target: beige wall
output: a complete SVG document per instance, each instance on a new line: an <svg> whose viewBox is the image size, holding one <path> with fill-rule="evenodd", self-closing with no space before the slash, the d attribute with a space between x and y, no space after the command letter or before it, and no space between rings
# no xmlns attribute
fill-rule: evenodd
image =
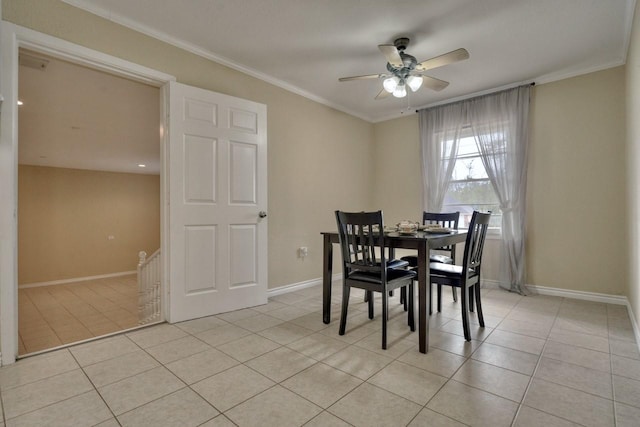
<svg viewBox="0 0 640 427"><path fill-rule="evenodd" d="M144 250L150 255L160 247L160 181L158 175L148 175L104 172L22 165L18 169L19 200L18 213L18 275L19 285L108 274L135 270L138 262L138 252Z"/></svg>
<svg viewBox="0 0 640 427"><path fill-rule="evenodd" d="M322 249L320 231L335 229L334 209L368 209L372 206L371 195L365 190L374 177L372 144L374 127L369 123L340 112L134 31L80 10L57 0L2 0L2 13L5 20L176 76L179 82L266 104L268 120L269 274L269 289L321 277ZM305 259L298 259L296 249L301 246L309 247L309 256Z"/></svg>
<svg viewBox="0 0 640 427"><path fill-rule="evenodd" d="M375 186L376 190L373 196L374 205L383 209L385 223L394 224L405 219L420 220L422 211L422 185L418 122L418 114L410 114L404 117L374 124L375 158Z"/></svg>
<svg viewBox="0 0 640 427"><path fill-rule="evenodd" d="M629 254L629 265L628 270L629 278L626 293L635 316L636 324L640 326L640 269L638 261L640 257L640 228L637 221L640 216L640 163L640 109L640 2L637 1L626 67L626 138L628 197L628 222L626 228L629 232L628 244L626 248Z"/></svg>
<svg viewBox="0 0 640 427"><path fill-rule="evenodd" d="M625 293L627 280L626 229L626 192L624 90L624 66L535 87L532 108L528 187L528 234L527 245L528 283L566 289L620 295Z"/></svg>
<svg viewBox="0 0 640 427"><path fill-rule="evenodd" d="M532 92L528 192L527 284L617 295L625 294L627 284L625 245L626 202L624 92L624 66L534 87ZM375 205L383 208L387 222L396 222L402 219L419 219L421 210L420 168L417 115L376 124L374 128L376 147L376 184ZM485 247L485 279L498 279L500 241L490 238Z"/></svg>

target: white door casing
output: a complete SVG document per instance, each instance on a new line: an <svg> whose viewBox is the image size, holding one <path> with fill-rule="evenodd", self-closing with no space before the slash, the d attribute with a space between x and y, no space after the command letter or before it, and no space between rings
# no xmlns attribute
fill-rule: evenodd
<svg viewBox="0 0 640 427"><path fill-rule="evenodd" d="M170 104L168 162L167 180L169 187L169 238L168 265L169 287L168 319L171 323L267 303L267 221L258 214L267 211L267 142L265 105L170 81L169 92Z"/></svg>
<svg viewBox="0 0 640 427"><path fill-rule="evenodd" d="M4 21L0 21L0 92L3 98L0 120L0 196L0 349L1 353L0 364L5 365L15 362L18 351L17 244L17 217L18 121L17 101L18 89L18 49L22 47L110 73L158 87L162 87L165 83L175 80L174 76L127 61L39 32ZM164 196L166 191L165 178L161 182L161 204L165 207ZM160 108L164 113L166 100L161 90ZM160 114L161 128L166 129L166 114ZM163 248L169 245L164 234L161 238ZM161 211L161 222L165 224L165 213ZM165 137L162 137L162 145L166 144Z"/></svg>

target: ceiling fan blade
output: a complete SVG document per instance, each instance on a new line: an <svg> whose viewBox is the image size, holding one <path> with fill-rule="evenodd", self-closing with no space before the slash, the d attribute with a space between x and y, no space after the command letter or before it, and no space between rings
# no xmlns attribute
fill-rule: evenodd
<svg viewBox="0 0 640 427"><path fill-rule="evenodd" d="M387 62L397 68L400 68L404 66L403 61L395 45L386 44L384 45L378 45L381 52L386 56Z"/></svg>
<svg viewBox="0 0 640 427"><path fill-rule="evenodd" d="M435 91L440 91L447 87L449 84L449 82L428 76L422 76L423 78L423 86Z"/></svg>
<svg viewBox="0 0 640 427"><path fill-rule="evenodd" d="M453 63L464 60L469 58L469 54L467 50L463 48L458 49L433 58L429 59L417 64L415 68L416 71L425 71L436 68Z"/></svg>
<svg viewBox="0 0 640 427"><path fill-rule="evenodd" d="M375 79L380 78L386 76L383 74L371 74L369 75L363 75L357 76L343 77L339 78L340 83L341 82L355 80L371 79Z"/></svg>
<svg viewBox="0 0 640 427"><path fill-rule="evenodd" d="M377 95L375 98L377 100L386 98L391 95L389 92L388 92L383 88Z"/></svg>

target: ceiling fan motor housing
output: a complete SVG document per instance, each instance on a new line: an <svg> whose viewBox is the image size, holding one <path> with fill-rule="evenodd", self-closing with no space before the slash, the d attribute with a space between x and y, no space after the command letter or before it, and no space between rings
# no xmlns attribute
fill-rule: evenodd
<svg viewBox="0 0 640 427"><path fill-rule="evenodd" d="M405 50L408 45L411 39L404 37L400 38L397 38L394 42L394 46L401 52Z"/></svg>

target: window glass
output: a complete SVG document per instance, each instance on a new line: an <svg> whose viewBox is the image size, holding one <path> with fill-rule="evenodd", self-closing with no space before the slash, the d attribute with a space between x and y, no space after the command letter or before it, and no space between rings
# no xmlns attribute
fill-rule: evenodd
<svg viewBox="0 0 640 427"><path fill-rule="evenodd" d="M472 136L464 136L459 142L458 152L452 177L443 205L442 212L449 212L460 211L460 217L459 228L467 228L474 210L492 212L490 227L501 228L501 213L498 199L480 157L480 153L475 140Z"/></svg>

